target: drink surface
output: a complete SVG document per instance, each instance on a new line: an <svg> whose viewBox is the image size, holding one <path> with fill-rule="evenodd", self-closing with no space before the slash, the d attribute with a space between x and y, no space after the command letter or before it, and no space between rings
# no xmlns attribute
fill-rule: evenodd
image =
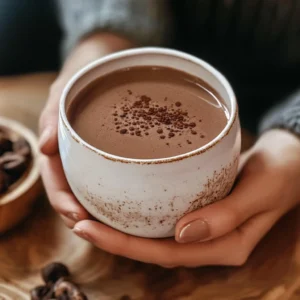
<svg viewBox="0 0 300 300"><path fill-rule="evenodd" d="M71 125L80 137L92 146L111 154L127 158L144 159L166 158L186 153L196 149L206 144L219 135L228 122L228 111L219 95L207 83L184 72L164 67L142 66L129 68L113 72L95 80L79 93L67 109L67 114Z"/></svg>

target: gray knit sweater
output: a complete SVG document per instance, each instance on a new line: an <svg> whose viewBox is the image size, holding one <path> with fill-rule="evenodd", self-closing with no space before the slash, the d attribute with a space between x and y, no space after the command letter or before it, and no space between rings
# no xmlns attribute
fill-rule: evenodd
<svg viewBox="0 0 300 300"><path fill-rule="evenodd" d="M138 45L168 45L171 37L179 35L181 28L185 26L184 32L185 44L189 43L191 39L200 39L199 43L212 42L212 38L201 40L201 35L194 35L198 32L213 38L214 45L228 48L228 43L242 43L246 39L250 48L254 52L260 52L264 62L271 60L283 65L284 69L296 66L300 71L300 1L296 0L270 0L180 0L177 9L172 9L176 0L171 1L167 0L57 0L61 25L64 32L63 52L65 56L83 36L95 30L111 31L125 36L134 41ZM274 108L264 117L260 125L260 132L273 128L284 128L300 135L300 90Z"/></svg>

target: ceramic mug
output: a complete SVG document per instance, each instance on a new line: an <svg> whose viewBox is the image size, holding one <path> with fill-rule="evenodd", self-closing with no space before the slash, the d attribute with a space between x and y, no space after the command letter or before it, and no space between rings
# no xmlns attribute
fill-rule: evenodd
<svg viewBox="0 0 300 300"><path fill-rule="evenodd" d="M100 221L114 228L126 233L138 236L152 238L160 238L173 236L176 223L181 217L187 213L224 198L230 191L233 185L237 172L241 143L241 135L236 98L230 85L223 75L207 63L193 56L174 50L158 48L141 48L123 51L98 59L80 70L67 84L61 96L59 111L59 148L65 175L72 190L78 200L90 214ZM224 100L229 112L229 119L227 125L218 136L205 145L190 152L176 156L160 159L133 159L120 157L105 152L90 145L77 135L71 126L66 115L66 109L80 91L96 78L117 70L130 67L146 65L168 67L180 70L202 79L215 89Z"/></svg>

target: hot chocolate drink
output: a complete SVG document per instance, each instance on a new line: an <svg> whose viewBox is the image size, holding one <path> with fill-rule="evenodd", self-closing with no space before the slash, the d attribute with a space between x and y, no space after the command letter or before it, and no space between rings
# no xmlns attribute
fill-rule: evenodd
<svg viewBox="0 0 300 300"><path fill-rule="evenodd" d="M181 71L164 67L146 66L123 69L106 75L95 80L76 96L67 109L67 114L71 125L80 137L92 146L111 154L127 158L144 159L151 159L164 158L179 155L196 149L206 144L219 135L227 123L229 115L222 99L210 86L201 80Z"/></svg>

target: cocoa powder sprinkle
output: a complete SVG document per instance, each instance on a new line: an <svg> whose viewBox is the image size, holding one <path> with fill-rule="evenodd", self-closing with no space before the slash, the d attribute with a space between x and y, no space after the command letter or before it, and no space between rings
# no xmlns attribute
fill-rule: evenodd
<svg viewBox="0 0 300 300"><path fill-rule="evenodd" d="M127 133L127 129L121 129L120 132L122 134L126 134Z"/></svg>
<svg viewBox="0 0 300 300"><path fill-rule="evenodd" d="M184 108L182 102L178 101L168 106L166 105L161 106L146 95L136 95L133 102L128 102L121 106L121 111L115 111L113 115L122 119L115 118L114 121L122 121L118 123L122 126L130 126L128 130L137 136L141 136L142 130L147 135L149 135L148 130L156 127L156 131L160 139L170 138L174 137L176 133L181 135L185 132L189 132L193 134L197 134L197 131L191 129L196 127L196 123L191 121L192 118ZM125 128L118 131L122 134L128 133ZM168 134L164 136L164 130L169 130ZM132 91L127 90L128 94L132 95ZM168 101L167 96L163 100Z"/></svg>

